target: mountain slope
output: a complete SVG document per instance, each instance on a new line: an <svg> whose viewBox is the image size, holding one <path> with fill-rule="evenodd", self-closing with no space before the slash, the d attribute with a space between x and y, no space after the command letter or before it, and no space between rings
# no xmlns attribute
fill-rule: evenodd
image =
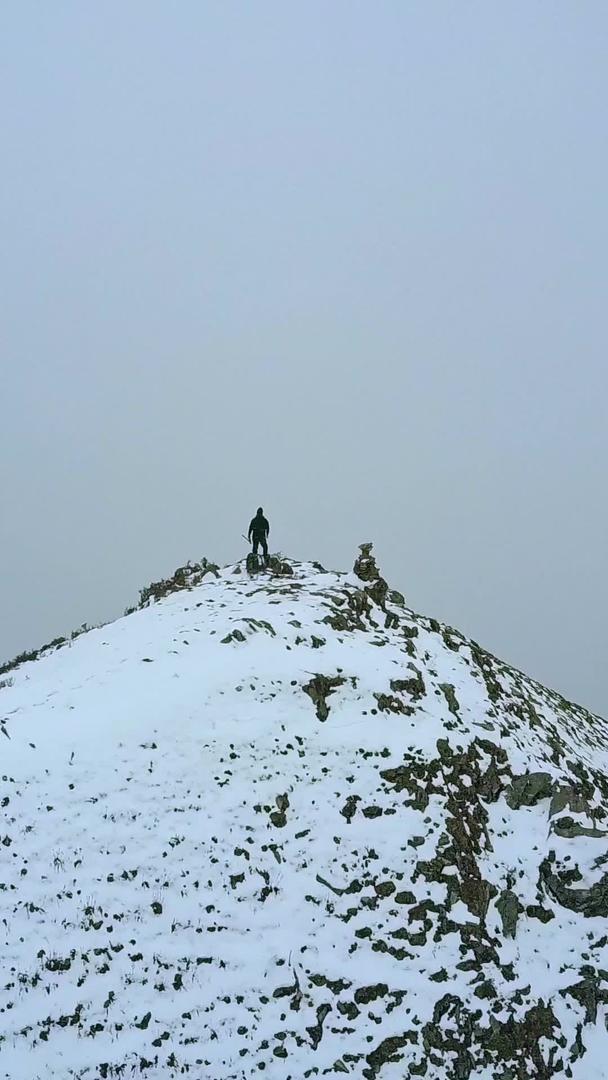
<svg viewBox="0 0 608 1080"><path fill-rule="evenodd" d="M139 610L17 667L0 693L0 713L7 735L1 746L3 975L0 991L0 1075L20 1078L117 1076L299 1079L310 1076L477 1078L606 1077L608 970L607 724L494 658L453 629L410 611L382 579L366 544L351 575L329 573L317 564L273 563L273 573L250 578L242 563L221 570L204 562L144 591Z"/></svg>

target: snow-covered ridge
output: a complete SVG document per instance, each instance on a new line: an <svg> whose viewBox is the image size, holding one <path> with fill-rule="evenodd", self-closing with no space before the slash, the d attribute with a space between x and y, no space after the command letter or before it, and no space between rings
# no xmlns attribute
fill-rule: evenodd
<svg viewBox="0 0 608 1080"><path fill-rule="evenodd" d="M416 613L383 581L367 544L349 575L278 558L269 573L250 576L243 563L221 569L204 561L143 592L139 609L16 668L0 694L2 741L3 867L0 892L5 931L3 985L0 991L0 1076L115 1076L243 1078L261 1074L280 1079L339 1074L361 1077L504 1078L567 1076L588 1080L605 1076L608 885L605 881L608 725L493 657L453 629Z"/></svg>

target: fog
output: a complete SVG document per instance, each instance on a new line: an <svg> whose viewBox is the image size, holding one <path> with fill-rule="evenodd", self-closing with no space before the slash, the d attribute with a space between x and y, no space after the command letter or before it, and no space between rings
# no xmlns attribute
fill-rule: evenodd
<svg viewBox="0 0 608 1080"><path fill-rule="evenodd" d="M412 606L460 628L500 656L594 710L608 712L608 678L604 656L606 509L606 330L608 7L560 2L446 5L431 0L240 5L222 2L37 3L21 0L0 12L1 224L0 659L79 626L116 617L148 582L203 554L225 564L246 554L242 533L259 504L271 521L271 549L347 570L361 541L373 540L382 572Z"/></svg>

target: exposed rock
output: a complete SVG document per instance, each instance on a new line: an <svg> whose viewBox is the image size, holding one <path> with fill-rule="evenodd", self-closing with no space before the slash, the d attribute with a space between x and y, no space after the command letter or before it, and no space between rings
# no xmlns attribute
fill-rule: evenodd
<svg viewBox="0 0 608 1080"><path fill-rule="evenodd" d="M529 918L534 918L544 923L550 922L556 916L552 910L545 908L541 905L537 904L538 905L528 905L526 908L526 913Z"/></svg>
<svg viewBox="0 0 608 1080"><path fill-rule="evenodd" d="M404 692L408 693L414 702L421 700L425 696L426 690L424 680L420 671L413 663L409 662L407 666L411 670L415 672L415 677L407 679L392 679L390 685L392 690L396 692Z"/></svg>
<svg viewBox="0 0 608 1080"><path fill-rule="evenodd" d="M554 786L549 812L549 816L551 817L567 808L576 813L591 813L591 808L588 799L578 790L572 784L558 784Z"/></svg>
<svg viewBox="0 0 608 1080"><path fill-rule="evenodd" d="M608 836L608 830L602 830L592 827L586 827L575 821L572 817L564 815L554 822L552 828L554 833L559 836L570 839L577 837L584 836L596 838L602 838Z"/></svg>
<svg viewBox="0 0 608 1080"><path fill-rule="evenodd" d="M258 573L261 569L261 568L258 556L253 554L253 552L249 552L246 558L246 569L248 573L252 576Z"/></svg>
<svg viewBox="0 0 608 1080"><path fill-rule="evenodd" d="M345 818L349 825L356 812L357 808L357 804L361 801L359 795L350 795L347 799L340 812Z"/></svg>
<svg viewBox="0 0 608 1080"><path fill-rule="evenodd" d="M341 676L327 676L318 674L306 684L302 688L306 694L311 697L316 707L316 714L319 720L326 721L329 714L329 707L327 704L327 697L347 681Z"/></svg>
<svg viewBox="0 0 608 1080"><path fill-rule="evenodd" d="M279 556L271 555L268 561L268 568L274 576L289 577L293 576L293 569L288 561Z"/></svg>
<svg viewBox="0 0 608 1080"><path fill-rule="evenodd" d="M360 553L355 562L353 569L354 574L361 580L367 583L377 580L380 575L374 556L371 554L373 543L360 544Z"/></svg>
<svg viewBox="0 0 608 1080"><path fill-rule="evenodd" d="M327 1003L318 1007L316 1011L317 1021L316 1025L306 1028L310 1036L312 1049L316 1050L321 1041L323 1033L323 1024L332 1007Z"/></svg>
<svg viewBox="0 0 608 1080"><path fill-rule="evenodd" d="M356 576L366 583L365 591L375 604L384 610L387 596L389 589L387 582L382 578L374 557L371 553L373 547L372 542L360 545L360 553L355 562L353 569Z"/></svg>
<svg viewBox="0 0 608 1080"><path fill-rule="evenodd" d="M388 587L386 582L383 578L379 577L366 587L365 586L365 591L375 603L383 610L385 609L385 604Z"/></svg>
<svg viewBox="0 0 608 1080"><path fill-rule="evenodd" d="M246 636L240 629L236 628L232 631L221 640L221 644L228 644L233 641L240 643L246 642Z"/></svg>
<svg viewBox="0 0 608 1080"><path fill-rule="evenodd" d="M481 878L471 877L463 881L460 887L460 894L463 901L466 905L471 913L484 922L488 909L490 900L496 892L496 888L489 882Z"/></svg>
<svg viewBox="0 0 608 1080"><path fill-rule="evenodd" d="M503 781L496 764L493 759L479 779L477 789L482 798L489 802L495 802L500 795L503 789Z"/></svg>
<svg viewBox="0 0 608 1080"><path fill-rule="evenodd" d="M375 697L377 701L379 710L383 712L388 712L400 714L410 715L415 711L399 698L394 695L375 693Z"/></svg>
<svg viewBox="0 0 608 1080"><path fill-rule="evenodd" d="M502 922L503 933L505 937L515 938L517 923L520 913L524 910L517 896L511 888L503 889L495 903L496 908L499 912Z"/></svg>
<svg viewBox="0 0 608 1080"><path fill-rule="evenodd" d="M583 980L560 991L561 995L573 997L585 1008L585 1023L597 1023L598 1004L608 1005L608 989L603 989L601 983L608 981L608 973L604 971L597 972L587 966L580 971L585 976Z"/></svg>
<svg viewBox="0 0 608 1080"><path fill-rule="evenodd" d="M219 566L203 557L200 563L188 563L175 571L172 577L152 583L140 591L139 606L141 608L147 605L152 601L157 601L174 592L186 589L191 589L198 585L210 574L217 578L219 574Z"/></svg>
<svg viewBox="0 0 608 1080"><path fill-rule="evenodd" d="M540 867L540 877L551 897L562 906L589 917L608 917L608 874L604 874L600 880L586 889L570 889L563 881L564 874L568 871L558 874L552 873L550 859L544 859Z"/></svg>
<svg viewBox="0 0 608 1080"><path fill-rule="evenodd" d="M446 699L450 712L458 717L460 709L456 695L454 686L452 684L443 683L438 686L443 693Z"/></svg>
<svg viewBox="0 0 608 1080"><path fill-rule="evenodd" d="M517 809L523 806L533 806L540 800L552 796L553 782L551 775L545 772L531 772L520 776L515 776L505 793L507 803L511 809Z"/></svg>

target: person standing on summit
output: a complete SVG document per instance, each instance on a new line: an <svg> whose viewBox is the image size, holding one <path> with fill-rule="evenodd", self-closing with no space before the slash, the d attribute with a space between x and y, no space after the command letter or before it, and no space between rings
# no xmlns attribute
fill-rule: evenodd
<svg viewBox="0 0 608 1080"><path fill-rule="evenodd" d="M265 563L268 564L268 548L267 539L270 529L269 523L264 514L263 509L259 507L255 516L251 521L248 532L248 539L253 542L253 554L257 556L258 550L258 546L261 545Z"/></svg>

